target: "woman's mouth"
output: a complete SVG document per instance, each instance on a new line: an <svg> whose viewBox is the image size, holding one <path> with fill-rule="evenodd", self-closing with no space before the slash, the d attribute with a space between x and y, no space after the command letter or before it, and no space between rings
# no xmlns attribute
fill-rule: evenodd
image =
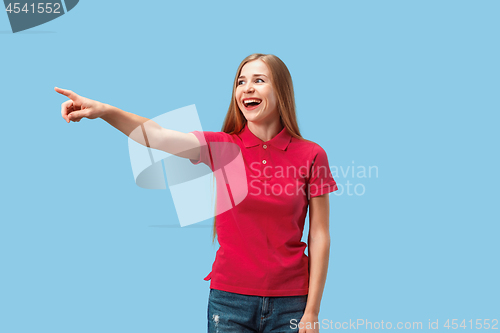
<svg viewBox="0 0 500 333"><path fill-rule="evenodd" d="M257 98L247 98L242 101L244 106L246 110L250 111L255 109L261 104L262 100Z"/></svg>

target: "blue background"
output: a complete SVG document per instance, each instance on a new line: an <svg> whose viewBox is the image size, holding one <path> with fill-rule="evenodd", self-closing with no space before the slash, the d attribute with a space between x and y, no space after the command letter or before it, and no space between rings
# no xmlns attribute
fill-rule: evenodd
<svg viewBox="0 0 500 333"><path fill-rule="evenodd" d="M498 42L500 2L496 1L326 1L309 3L288 1L155 1L135 2L83 0L70 12L52 22L12 35L6 13L0 15L1 62L0 89L2 164L0 243L0 332L205 332L209 282L202 280L210 271L217 247L211 243L211 220L180 229L169 190L145 190L134 184L126 136L100 119L67 124L60 115L60 105L67 99L53 91L55 85L149 118L195 103L204 130L219 131L228 108L235 71L242 58L255 52L276 54L287 64L294 80L299 124L303 136L320 144L326 150L331 167L376 166L379 173L368 178L340 174L335 177L339 184L363 184L364 195L331 193L331 260L319 318L339 322L362 319L374 322L422 322L425 331L429 322L439 320L440 331L447 319L500 319L498 173L500 47Z"/></svg>

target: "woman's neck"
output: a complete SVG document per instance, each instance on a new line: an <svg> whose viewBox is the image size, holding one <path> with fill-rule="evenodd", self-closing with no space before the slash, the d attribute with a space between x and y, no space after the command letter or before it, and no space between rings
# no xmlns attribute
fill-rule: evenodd
<svg viewBox="0 0 500 333"><path fill-rule="evenodd" d="M280 117L271 122L262 124L263 123L258 123L247 121L247 127L254 135L260 139L265 142L269 141L282 131L283 127L284 127L281 123Z"/></svg>

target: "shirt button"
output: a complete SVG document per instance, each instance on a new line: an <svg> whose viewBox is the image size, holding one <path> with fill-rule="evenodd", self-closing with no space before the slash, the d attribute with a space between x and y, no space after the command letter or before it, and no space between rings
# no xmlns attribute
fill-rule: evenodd
<svg viewBox="0 0 500 333"><path fill-rule="evenodd" d="M265 164L268 162L265 160L263 160L262 163Z"/></svg>
<svg viewBox="0 0 500 333"><path fill-rule="evenodd" d="M267 145L264 144L263 147L265 150L267 147Z"/></svg>

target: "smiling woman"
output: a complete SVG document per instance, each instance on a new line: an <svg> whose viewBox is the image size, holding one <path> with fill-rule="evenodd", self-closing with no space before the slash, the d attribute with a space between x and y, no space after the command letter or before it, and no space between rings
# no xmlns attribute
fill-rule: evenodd
<svg viewBox="0 0 500 333"><path fill-rule="evenodd" d="M262 60L258 59L247 63L242 69L237 81L236 92L236 99L238 103L238 107L242 110L244 116L249 123L250 128L254 133L266 123L279 122L279 114L277 108L277 102L272 83L270 78L271 74L266 64Z"/></svg>
<svg viewBox="0 0 500 333"><path fill-rule="evenodd" d="M328 267L330 242L329 229L329 193L337 190L337 185L331 174L326 153L318 144L301 137L297 122L292 79L287 67L278 57L268 54L252 54L241 62L236 72L230 104L220 132L198 131L183 133L163 128L150 120L124 111L112 106L82 97L68 90L56 88L56 91L71 99L62 104L61 114L67 122L78 122L83 118L101 118L137 142L188 159L194 164L206 164L215 174L223 167L226 171L223 177L217 177L217 196L212 241L217 237L220 246L210 273L204 280L211 280L207 314L209 332L297 332L302 327L316 327ZM227 183L226 174L238 178L237 183L253 190L240 203L229 202L231 209L222 209L231 198L231 194L240 190ZM227 158L226 144L238 148L244 170L232 173ZM301 241L308 209L310 230L307 244ZM298 171L284 174L284 170ZM318 332L315 328L306 332ZM307 246L309 255L304 254Z"/></svg>
<svg viewBox="0 0 500 333"><path fill-rule="evenodd" d="M328 266L330 240L329 231L329 193L338 189L329 169L326 152L317 144L301 137L297 122L292 79L286 65L275 55L253 54L243 60L237 70L233 87L233 93L221 132L192 132L200 140L200 159L191 161L196 164L205 163L212 168L219 163L213 159L221 155L213 143L227 142L239 145L244 162L249 194L243 201L227 212L215 214L213 236L217 235L220 245L211 273L204 279L211 280L208 315L209 331L228 332L298 332L298 327L305 327L306 323L317 323L319 310ZM308 244L301 242L305 219L309 207L310 227ZM299 170L286 176L279 170ZM303 251L309 245L309 258ZM293 319L302 325L291 326ZM221 181L219 189L228 185ZM319 332L314 328L307 332Z"/></svg>

